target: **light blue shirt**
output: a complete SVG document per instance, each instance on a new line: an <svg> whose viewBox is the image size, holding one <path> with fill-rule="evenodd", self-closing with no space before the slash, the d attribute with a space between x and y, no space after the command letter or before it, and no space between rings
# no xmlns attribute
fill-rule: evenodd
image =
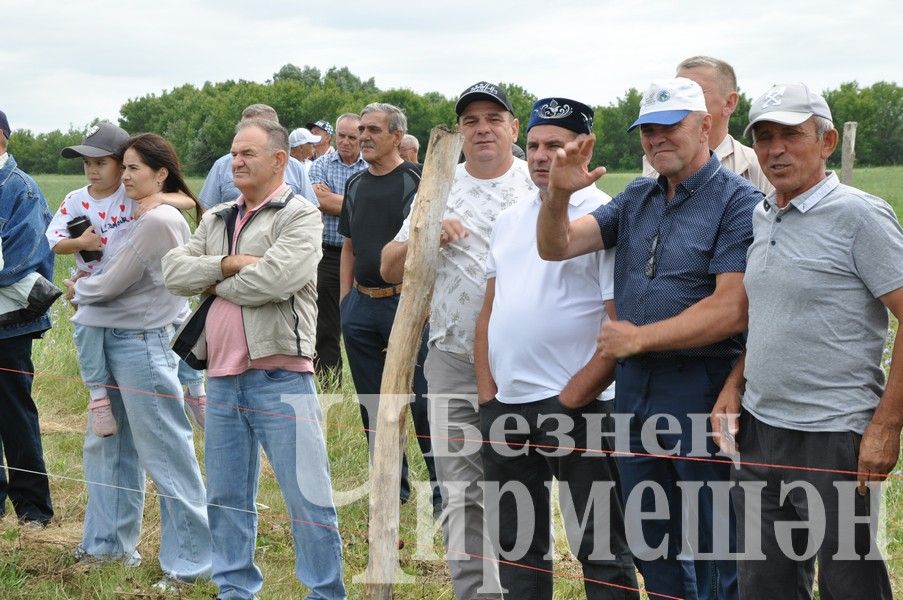
<svg viewBox="0 0 903 600"><path fill-rule="evenodd" d="M211 168L204 183L199 195L199 200L204 207L208 209L218 204L234 200L238 198L241 192L234 185L231 165L232 157L230 153L218 158ZM314 206L319 207L319 203L311 185L310 180L302 164L293 157L289 157L284 176L287 184L299 195L311 202Z"/></svg>

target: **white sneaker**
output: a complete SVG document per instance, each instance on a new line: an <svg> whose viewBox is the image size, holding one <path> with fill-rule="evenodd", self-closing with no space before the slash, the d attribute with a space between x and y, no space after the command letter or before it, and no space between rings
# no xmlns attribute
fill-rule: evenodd
<svg viewBox="0 0 903 600"><path fill-rule="evenodd" d="M169 576L164 576L163 578L151 586L154 591L158 593L167 595L180 594L180 591L186 586L190 584L188 583Z"/></svg>

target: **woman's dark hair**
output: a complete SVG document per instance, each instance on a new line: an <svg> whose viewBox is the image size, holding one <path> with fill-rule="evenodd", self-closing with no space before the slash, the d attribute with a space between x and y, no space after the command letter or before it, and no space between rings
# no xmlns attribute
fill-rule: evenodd
<svg viewBox="0 0 903 600"><path fill-rule="evenodd" d="M131 148L141 157L142 162L157 172L160 168L166 168L168 173L162 188L163 192L172 193L181 192L193 199L195 203L195 215L196 223L199 223L204 209L185 181L179 160L174 148L165 138L153 133L146 133L131 136L123 147L119 154L120 161L122 161L125 151Z"/></svg>

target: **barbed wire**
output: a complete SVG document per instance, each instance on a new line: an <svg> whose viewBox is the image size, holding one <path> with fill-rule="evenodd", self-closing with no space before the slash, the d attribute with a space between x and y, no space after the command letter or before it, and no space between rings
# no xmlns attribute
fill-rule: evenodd
<svg viewBox="0 0 903 600"><path fill-rule="evenodd" d="M527 447L546 450L576 452L626 457L660 458L676 461L701 462L738 466L814 472L850 476L873 476L874 472L862 472L854 470L760 462L728 458L722 458L653 453L621 450L547 444L539 444L531 441L521 442L490 440L463 437L414 434L413 438L487 445L504 445L509 447L522 448ZM229 402L219 402L208 397L206 405L227 406L241 412L264 415L310 423L322 424L320 420L285 414L281 411L258 409L242 406ZM178 400L182 400L182 395L165 394L134 388L105 384L106 389L139 393L143 395ZM69 376L57 376L0 367L0 372L6 372L68 380L82 380ZM903 473L893 472L886 474L887 479L903 479ZM375 429L362 427L352 429L365 431L368 435L377 433ZM350 430L352 426L338 426Z"/></svg>
<svg viewBox="0 0 903 600"><path fill-rule="evenodd" d="M787 465L737 460L729 458L721 458L649 453L592 448L572 447L554 444L539 444L532 442L515 442L479 439L456 436L418 435L412 437L455 442L478 444L503 445L511 448L524 447L556 451L567 451L614 456L633 456L725 464L729 465L826 473L847 476L870 475L866 472L799 465ZM554 577L607 586L624 590L645 593L651 597L669 600L683 600L678 597L654 592L642 587L636 588L502 559L497 557L488 557L447 547L446 555L459 555L549 574ZM51 478L110 488L126 492L184 501L186 499L156 491L148 492L144 489L137 489L94 481L62 474L30 470L6 465L7 470L44 476ZM279 520L304 526L313 526L334 530L343 535L369 538L369 532L295 518L288 515L279 515ZM207 403L235 408L240 411L321 424L320 420L290 415L280 411L263 410L212 400L208 397ZM163 394L146 390L106 384L109 389L182 401L182 395ZM271 519L266 515L261 516L257 510L208 503L203 498L195 503L227 510L231 510L256 515L265 522L270 523ZM0 371L61 380L81 380L76 377L25 371L0 367ZM341 428L375 433L375 429L340 425ZM894 479L903 478L903 473L894 472L886 476Z"/></svg>

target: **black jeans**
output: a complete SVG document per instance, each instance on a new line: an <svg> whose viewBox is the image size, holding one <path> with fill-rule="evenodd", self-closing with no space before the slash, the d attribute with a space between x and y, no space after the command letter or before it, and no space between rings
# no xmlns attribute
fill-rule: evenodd
<svg viewBox="0 0 903 600"><path fill-rule="evenodd" d="M0 439L9 469L8 480L0 476L0 513L8 495L18 516L22 520L46 523L52 518L53 513L41 442L38 413L31 394L34 367L31 358L33 335L24 335L0 340L0 378ZM2 473L2 455L0 455L0 473Z"/></svg>
<svg viewBox="0 0 903 600"><path fill-rule="evenodd" d="M316 355L314 360L317 373L325 369L330 369L340 376L342 369L342 361L340 345L341 333L341 326L339 308L339 271L341 251L341 247L331 246L324 244L322 258L318 266L317 277L317 303L318 313L316 329Z"/></svg>
<svg viewBox="0 0 903 600"><path fill-rule="evenodd" d="M739 551L749 553L760 549L745 547L756 538L753 532L745 531L747 512L758 513L752 522L760 525L762 559L738 561L740 600L764 598L771 600L807 600L811 598L817 557L819 593L822 600L886 600L893 597L885 564L875 547L880 497L877 485L864 497L856 493L856 475L773 467L767 465L787 465L846 471L857 471L861 436L851 432L807 432L774 427L760 421L746 411L741 417L737 440L743 465L733 475L735 482L765 486L758 495L762 506L757 506L737 487L731 488L731 498L737 517ZM785 529L792 523L801 521L822 522L825 528L815 556L803 558L811 542L808 529L795 529L781 548L775 526ZM811 499L800 485L807 485L818 496ZM860 521L867 516L871 518L873 527ZM792 552L801 558L787 556L788 542ZM842 523L850 528L845 532L840 532ZM855 526L849 526L854 516L857 520ZM782 487L787 494L781 501Z"/></svg>
<svg viewBox="0 0 903 600"><path fill-rule="evenodd" d="M498 548L503 554L499 567L500 579L506 598L521 600L552 600L553 574L535 569L552 570L550 539L551 512L550 487L553 477L560 482L560 502L570 547L582 565L587 599L592 600L615 600L638 599L636 574L626 539L616 463L610 454L601 452L614 449L609 436L596 440L598 432L613 432L613 422L603 403L595 401L579 410L568 410L561 406L557 397L523 404L505 404L495 400L480 406L480 418L484 441L481 451L486 482L499 482L500 487L510 482L528 491L532 505L532 523L512 493L504 493L496 500L485 495L487 521L498 523ZM505 557L515 546L520 548L531 530L532 534L525 555ZM595 512L607 507L608 515L600 516ZM511 455L525 448L526 443L530 447L516 456ZM561 437L558 431L571 437ZM592 503L592 513L586 513Z"/></svg>

